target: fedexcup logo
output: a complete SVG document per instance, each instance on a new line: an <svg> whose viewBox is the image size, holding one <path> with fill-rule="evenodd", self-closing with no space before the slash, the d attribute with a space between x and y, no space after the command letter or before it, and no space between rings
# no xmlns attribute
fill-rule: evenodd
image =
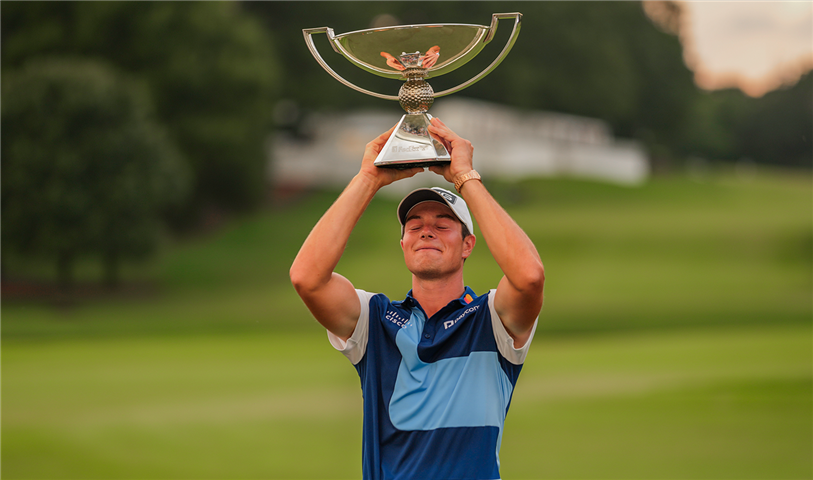
<svg viewBox="0 0 813 480"><path fill-rule="evenodd" d="M421 145L419 146L415 145L410 146L393 146L391 150L394 153L409 153L418 152L426 150L430 146L426 145Z"/></svg>

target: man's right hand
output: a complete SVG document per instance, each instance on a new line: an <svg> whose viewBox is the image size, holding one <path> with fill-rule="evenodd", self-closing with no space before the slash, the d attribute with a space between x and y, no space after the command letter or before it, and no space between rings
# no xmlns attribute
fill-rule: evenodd
<svg viewBox="0 0 813 480"><path fill-rule="evenodd" d="M386 168L378 167L373 164L375 160L394 131L397 125L391 128L367 144L363 155L361 168L359 174L373 181L378 188L388 185L398 180L411 177L425 170L421 167L416 167L403 169L395 168Z"/></svg>

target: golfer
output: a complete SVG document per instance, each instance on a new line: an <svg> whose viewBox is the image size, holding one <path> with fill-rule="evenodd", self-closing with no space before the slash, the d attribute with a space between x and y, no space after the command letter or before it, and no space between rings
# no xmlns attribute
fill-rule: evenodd
<svg viewBox="0 0 813 480"><path fill-rule="evenodd" d="M433 119L428 131L445 143L451 155L451 164L429 168L454 185L459 195L440 188L421 188L407 195L398 206L397 216L401 226L404 261L412 277L412 288L403 300L393 301L382 294L357 290L349 280L333 271L357 222L380 187L419 173L422 167L402 170L376 167L373 162L394 128L367 144L359 172L311 231L290 269L293 286L316 319L327 329L330 343L353 363L360 377L363 396L363 479L499 479L499 454L506 413L534 332L543 300L544 269L533 243L484 187L472 165L473 146L457 135L438 119ZM494 289L479 296L463 283L463 266L476 244L470 210L504 276Z"/></svg>

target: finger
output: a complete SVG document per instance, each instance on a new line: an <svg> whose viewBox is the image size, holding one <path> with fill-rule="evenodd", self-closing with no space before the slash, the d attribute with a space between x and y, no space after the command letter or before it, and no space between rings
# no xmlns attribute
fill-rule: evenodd
<svg viewBox="0 0 813 480"><path fill-rule="evenodd" d="M444 124L439 120L437 118L433 118L432 122L429 127L429 131L439 137L443 140L449 142L453 140L455 136L453 132Z"/></svg>
<svg viewBox="0 0 813 480"><path fill-rule="evenodd" d="M388 130L381 134L368 145L373 145L379 148L384 145L389 138L392 134L394 130L397 126L397 124Z"/></svg>
<svg viewBox="0 0 813 480"><path fill-rule="evenodd" d="M435 117L433 117L428 128L432 131L436 131L441 129L441 128L445 127L445 125L439 118Z"/></svg>
<svg viewBox="0 0 813 480"><path fill-rule="evenodd" d="M395 125L385 132L380 135L379 138L379 139L383 137L384 140L386 141L391 135L397 126L399 124L395 124Z"/></svg>
<svg viewBox="0 0 813 480"><path fill-rule="evenodd" d="M446 149L449 154L451 154L452 148L451 142L446 138L437 134L434 134L439 138L437 138L443 145Z"/></svg>
<svg viewBox="0 0 813 480"><path fill-rule="evenodd" d="M399 170L397 175L398 179L408 178L413 176L424 171L424 167L414 167L409 169Z"/></svg>
<svg viewBox="0 0 813 480"><path fill-rule="evenodd" d="M440 119L437 117L432 117L434 118L430 121L431 125L437 128L442 128L451 131L447 125Z"/></svg>
<svg viewBox="0 0 813 480"><path fill-rule="evenodd" d="M397 124L391 128L387 131L379 135L378 137L366 144L364 153L361 161L371 161L371 159L377 156L381 151L394 130L397 126Z"/></svg>
<svg viewBox="0 0 813 480"><path fill-rule="evenodd" d="M430 126L430 129L435 133L442 136L451 142L455 140L460 137L443 122L438 118L434 117Z"/></svg>
<svg viewBox="0 0 813 480"><path fill-rule="evenodd" d="M429 132L446 147L447 151L451 152L451 143L450 132L447 127L443 126L442 127L434 124L430 124L429 128ZM438 119L433 118L432 122Z"/></svg>

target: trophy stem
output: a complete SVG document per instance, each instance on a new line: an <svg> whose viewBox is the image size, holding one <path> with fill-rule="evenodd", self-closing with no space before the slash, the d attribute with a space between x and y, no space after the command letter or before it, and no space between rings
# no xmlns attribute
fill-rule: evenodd
<svg viewBox="0 0 813 480"><path fill-rule="evenodd" d="M434 92L429 83L425 81L426 69L422 68L408 68L404 73L406 81L401 87L399 91L399 102L402 107L408 114L419 113L426 113L434 101Z"/></svg>
<svg viewBox="0 0 813 480"><path fill-rule="evenodd" d="M398 60L403 69L402 74L405 81L399 92L399 102L406 112L374 162L375 166L402 168L423 167L450 162L450 156L443 143L431 136L428 130L432 118L427 112L434 100L434 93L431 87L424 79L428 71L422 64L425 57L421 57L419 52L403 53Z"/></svg>
<svg viewBox="0 0 813 480"><path fill-rule="evenodd" d="M431 136L428 129L432 116L425 112L418 113L408 113L403 116L373 164L379 167L407 168L420 167L449 163L451 158L443 143Z"/></svg>

